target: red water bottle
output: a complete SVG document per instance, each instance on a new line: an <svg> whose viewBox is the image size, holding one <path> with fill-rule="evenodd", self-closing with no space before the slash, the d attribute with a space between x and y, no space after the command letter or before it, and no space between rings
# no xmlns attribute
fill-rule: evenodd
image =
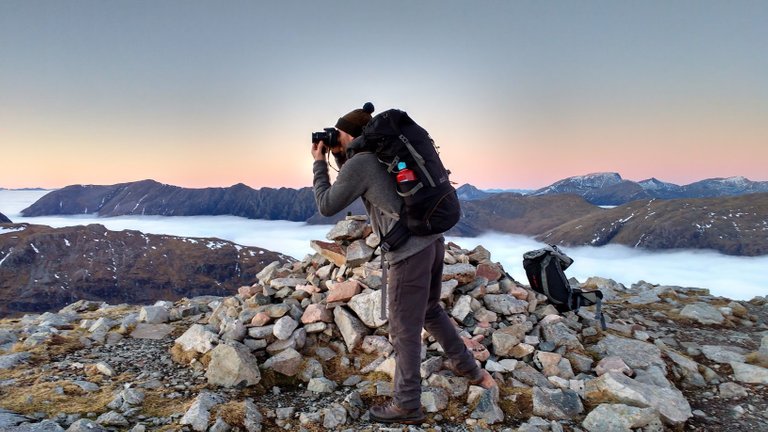
<svg viewBox="0 0 768 432"><path fill-rule="evenodd" d="M398 185L399 190L404 193L409 191L414 185L417 180L415 173L410 169L406 167L406 162L399 162L397 166L397 174L396 178Z"/></svg>

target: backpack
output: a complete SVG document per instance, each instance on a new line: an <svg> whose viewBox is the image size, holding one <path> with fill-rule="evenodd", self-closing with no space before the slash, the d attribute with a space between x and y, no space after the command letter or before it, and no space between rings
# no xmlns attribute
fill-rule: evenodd
<svg viewBox="0 0 768 432"><path fill-rule="evenodd" d="M394 250L403 244L411 234L424 235L442 233L453 227L460 220L461 210L457 193L448 178L449 174L441 162L434 142L427 131L410 118L406 112L394 108L376 115L363 129L362 135L350 144L348 151L349 158L356 153L365 150L373 152L394 178L398 174L398 163L404 162L407 168L414 172L417 179L408 190L397 190L398 194L403 198L404 204L398 223L383 237L381 245L383 252Z"/></svg>
<svg viewBox="0 0 768 432"><path fill-rule="evenodd" d="M596 305L595 317L599 320L604 330L606 326L602 312L602 292L598 290L590 291L583 291L571 286L564 272L573 262L572 258L568 256L555 245L550 245L544 248L527 252L523 256L523 266L533 291L546 295L549 301L560 312L577 310L582 306Z"/></svg>

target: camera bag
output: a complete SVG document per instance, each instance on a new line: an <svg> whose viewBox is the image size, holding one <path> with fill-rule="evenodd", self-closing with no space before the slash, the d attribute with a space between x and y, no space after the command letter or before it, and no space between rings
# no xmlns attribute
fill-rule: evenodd
<svg viewBox="0 0 768 432"><path fill-rule="evenodd" d="M448 179L449 173L443 165L434 142L427 131L410 118L406 112L395 109L390 109L375 116L363 129L362 135L350 144L348 152L352 154L362 150L370 151L376 154L380 162L387 166L387 171L396 178L398 163L403 162L416 174L417 180L407 191L398 190L398 194L403 197L404 205L399 221L392 230L383 237L381 246L384 251L393 250L403 244L411 234L422 235L442 233L453 227L460 220L461 210L456 190Z"/></svg>
<svg viewBox="0 0 768 432"><path fill-rule="evenodd" d="M602 292L598 290L590 291L583 291L571 286L564 272L573 262L572 258L567 255L554 245L550 245L544 248L526 252L523 256L523 266L532 289L537 292L546 295L550 303L560 312L564 312L574 310L578 311L581 306L587 306L596 305L595 318L600 321L602 328L606 328L602 310Z"/></svg>

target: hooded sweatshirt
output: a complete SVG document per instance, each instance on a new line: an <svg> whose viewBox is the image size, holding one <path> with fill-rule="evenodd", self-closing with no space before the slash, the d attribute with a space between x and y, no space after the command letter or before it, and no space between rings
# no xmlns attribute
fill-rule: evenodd
<svg viewBox="0 0 768 432"><path fill-rule="evenodd" d="M350 158L341 166L335 182L331 185L328 172L328 167L325 161L315 161L313 165L314 180L313 185L316 202L320 215L331 216L341 211L359 197L361 197L374 230L382 239L398 220L403 203L402 198L396 193L396 183L383 164L379 162L375 154L363 150ZM389 263L394 264L415 254L442 237L442 233L425 236L412 235L407 242L394 251L386 252L385 257Z"/></svg>

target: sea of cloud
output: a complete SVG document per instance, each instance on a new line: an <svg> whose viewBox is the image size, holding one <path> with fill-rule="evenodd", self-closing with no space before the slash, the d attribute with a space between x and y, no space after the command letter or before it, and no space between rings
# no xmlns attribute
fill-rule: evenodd
<svg viewBox="0 0 768 432"><path fill-rule="evenodd" d="M707 250L645 251L617 245L599 247L565 247L566 254L574 258L574 263L566 272L568 276L583 281L592 276L606 277L629 286L642 280L656 284L709 288L713 294L745 301L755 296L768 295L768 256L754 257L734 257ZM19 212L47 193L42 191L0 191L0 211L14 221L58 227L99 223L112 230L136 230L148 233L193 237L213 237L227 240L243 245L259 247L278 252L300 259L313 252L309 245L310 240L323 240L331 227L327 225L310 225L298 222L254 220L231 216L200 216L178 217L148 216L128 216L101 218L95 215L53 216L25 218ZM490 251L492 260L501 263L507 272L518 281L528 283L522 267L522 255L529 250L540 248L544 245L529 237L500 233L486 233L476 238L451 237L447 239L468 250L481 245Z"/></svg>

